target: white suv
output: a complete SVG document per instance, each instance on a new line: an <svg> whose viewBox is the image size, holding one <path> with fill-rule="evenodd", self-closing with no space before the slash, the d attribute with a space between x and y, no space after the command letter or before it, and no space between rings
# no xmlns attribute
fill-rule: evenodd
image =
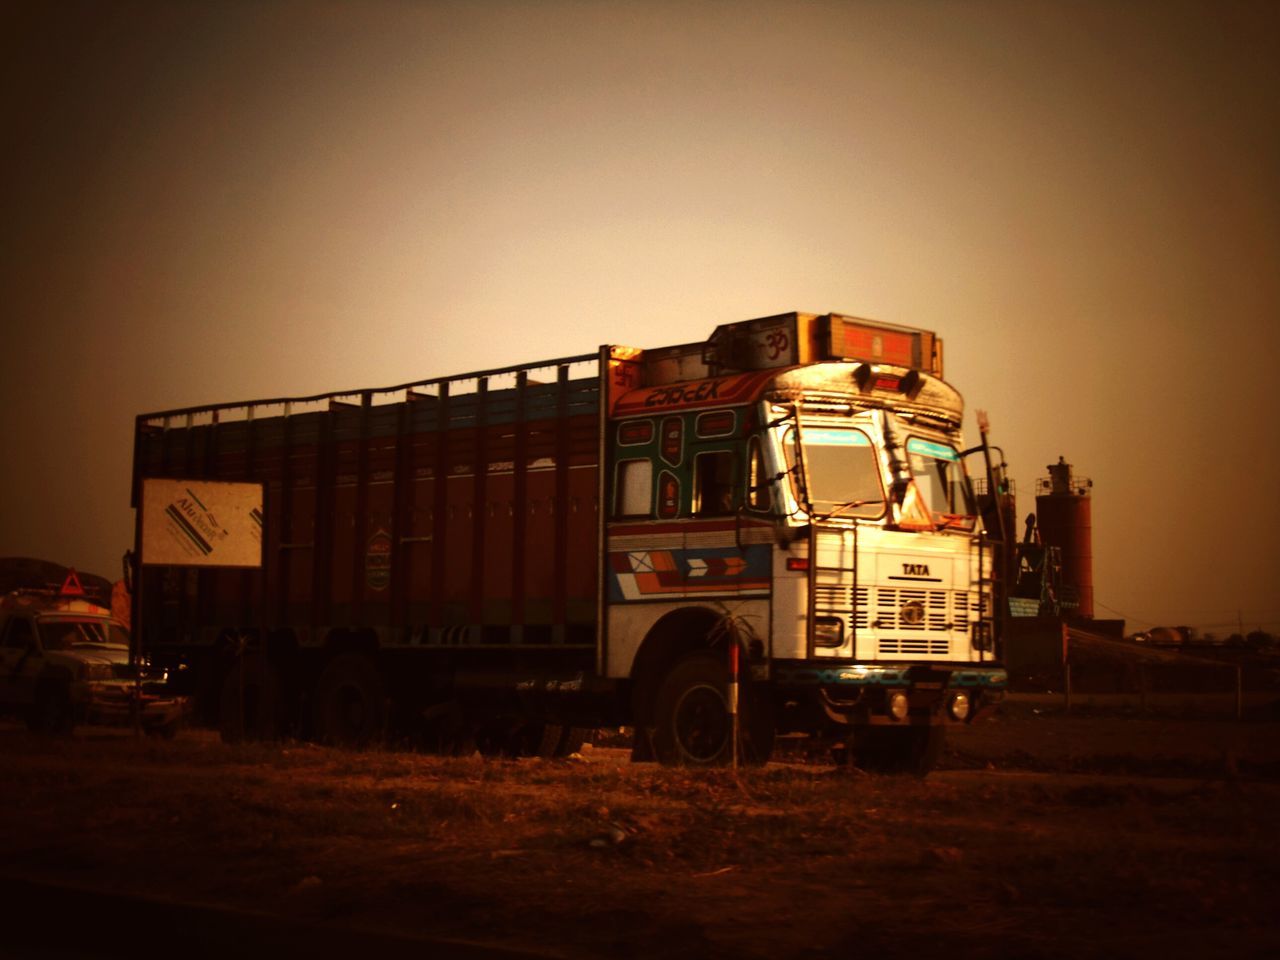
<svg viewBox="0 0 1280 960"><path fill-rule="evenodd" d="M67 733L76 722L125 726L133 722L135 701L139 705L142 727L149 733L172 737L180 724L186 705L184 699L165 694L163 676L151 676L143 666L141 684L129 662L129 634L106 610L81 600L67 599L47 592L21 590L0 599L0 710L24 717L32 730L49 733Z"/></svg>

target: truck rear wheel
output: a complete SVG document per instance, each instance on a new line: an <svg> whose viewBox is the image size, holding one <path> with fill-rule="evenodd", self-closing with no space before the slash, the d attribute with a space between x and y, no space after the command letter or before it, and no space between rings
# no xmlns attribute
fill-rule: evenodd
<svg viewBox="0 0 1280 960"><path fill-rule="evenodd" d="M678 661L658 686L654 712L656 723L653 746L657 760L664 765L721 766L731 763L733 754L732 727L728 695L728 671L719 659L708 653L697 653ZM751 685L745 682L740 688L739 759L746 764L764 764L771 756L774 740L774 727L764 699L752 695Z"/></svg>
<svg viewBox="0 0 1280 960"><path fill-rule="evenodd" d="M870 772L912 774L923 777L935 767L945 741L945 727L938 725L924 726L867 726L856 731L852 739L852 761L859 768Z"/></svg>
<svg viewBox="0 0 1280 960"><path fill-rule="evenodd" d="M342 654L332 660L324 669L317 684L315 702L315 729L320 740L335 745L357 747L366 745L383 734L387 718L387 701L382 680L375 665L365 656L358 654Z"/></svg>

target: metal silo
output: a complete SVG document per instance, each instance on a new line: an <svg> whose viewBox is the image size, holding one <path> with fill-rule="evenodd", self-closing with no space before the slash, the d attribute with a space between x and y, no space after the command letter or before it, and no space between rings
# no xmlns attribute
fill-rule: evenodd
<svg viewBox="0 0 1280 960"><path fill-rule="evenodd" d="M1091 545L1091 480L1073 475L1071 466L1060 457L1058 463L1047 467L1050 476L1037 480L1036 509L1041 540L1046 547L1057 547L1061 556L1061 588L1059 600L1066 611L1070 611L1073 599L1077 605L1074 612L1081 617L1093 618L1092 550Z"/></svg>

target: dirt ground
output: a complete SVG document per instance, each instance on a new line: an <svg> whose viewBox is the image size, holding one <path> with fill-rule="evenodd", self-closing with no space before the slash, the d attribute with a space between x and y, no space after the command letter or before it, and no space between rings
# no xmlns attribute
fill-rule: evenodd
<svg viewBox="0 0 1280 960"><path fill-rule="evenodd" d="M173 742L134 739L127 733L82 729L69 739L37 739L16 725L0 726L0 874L72 887L257 911L324 931L368 930L504 946L562 957L872 957L924 955L1015 957L1280 955L1280 721L1131 716L1111 712L1066 716L1052 704L1026 699L952 736L940 770L925 779L863 775L794 750L761 770L696 772L629 764L625 749L596 746L567 761L448 759L382 750L354 753L297 743L227 746L205 731L185 731Z"/></svg>

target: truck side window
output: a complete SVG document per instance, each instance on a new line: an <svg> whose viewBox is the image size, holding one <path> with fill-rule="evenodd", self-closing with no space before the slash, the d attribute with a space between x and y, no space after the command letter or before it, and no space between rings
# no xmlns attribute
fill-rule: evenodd
<svg viewBox="0 0 1280 960"><path fill-rule="evenodd" d="M732 515L735 508L733 485L736 457L731 451L698 454L695 459L694 497L693 510L695 516L717 516Z"/></svg>
<svg viewBox="0 0 1280 960"><path fill-rule="evenodd" d="M759 437L752 437L749 443L748 456L749 461L746 500L748 506L754 510L768 510L771 505L771 486L763 453L763 448Z"/></svg>
<svg viewBox="0 0 1280 960"><path fill-rule="evenodd" d="M653 465L649 459L626 460L618 463L618 484L615 517L647 517L651 515L653 498L652 491Z"/></svg>

